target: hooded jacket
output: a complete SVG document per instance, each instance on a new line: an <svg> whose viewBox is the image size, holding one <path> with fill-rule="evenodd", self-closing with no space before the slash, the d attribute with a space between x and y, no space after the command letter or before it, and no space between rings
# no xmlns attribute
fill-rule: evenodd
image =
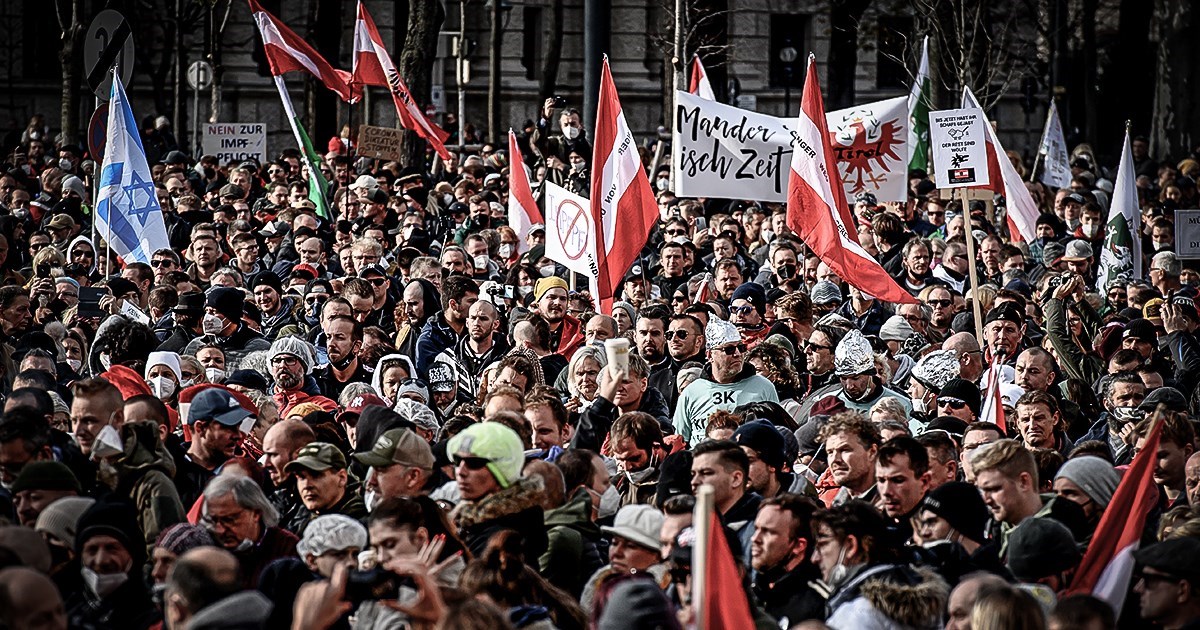
<svg viewBox="0 0 1200 630"><path fill-rule="evenodd" d="M477 501L464 501L458 504L451 515L463 541L477 558L482 555L490 538L500 530L514 530L522 536L525 562L536 570L538 560L546 550L548 543L543 510L541 506L543 489L540 479L522 478L509 487L489 495Z"/></svg>
<svg viewBox="0 0 1200 630"><path fill-rule="evenodd" d="M539 559L539 573L548 581L578 598L582 594L586 576L590 575L605 565L607 558L607 546L599 528L591 518L592 500L589 492L581 486L564 505L545 513L545 526L547 534L547 548Z"/></svg>
<svg viewBox="0 0 1200 630"><path fill-rule="evenodd" d="M820 575L815 566L809 562L803 562L791 571L774 568L755 572L752 589L756 599L766 613L778 621L786 620L791 627L809 619L824 620L826 599L819 585Z"/></svg>
<svg viewBox="0 0 1200 630"><path fill-rule="evenodd" d="M87 271L87 275L92 276L97 270L96 262L97 258L96 254L97 249L89 237L81 235L70 241L65 253L68 262L70 262L70 253L77 244L81 243L85 243L91 248L93 253L92 262Z"/></svg>
<svg viewBox="0 0 1200 630"><path fill-rule="evenodd" d="M414 324L406 322L397 325L396 340L396 347L402 353L408 356L416 356L417 342L420 333L430 316ZM422 289L422 302L426 313L440 305L439 293L432 283L424 279L415 279Z"/></svg>
<svg viewBox="0 0 1200 630"><path fill-rule="evenodd" d="M890 628L897 627L934 630L941 627L949 596L949 586L932 570L921 568L915 569L906 565L878 565L864 568L830 596L828 604L829 616L826 622L832 628Z"/></svg>
<svg viewBox="0 0 1200 630"><path fill-rule="evenodd" d="M238 592L204 608L191 617L186 626L188 630L255 630L264 628L274 604L258 591L251 590Z"/></svg>
<svg viewBox="0 0 1200 630"><path fill-rule="evenodd" d="M306 374L301 388L292 390L280 390L276 388L271 395L278 407L281 417L286 417L292 408L302 403L309 402L319 405L324 411L335 412L339 409L337 402L323 395L319 385L315 378L310 374Z"/></svg>
<svg viewBox="0 0 1200 630"><path fill-rule="evenodd" d="M424 324L417 341L415 360L417 370L421 373L425 373L428 369L429 365L437 355L454 345L460 339L460 335L454 330L445 318L444 311L439 311Z"/></svg>
<svg viewBox="0 0 1200 630"><path fill-rule="evenodd" d="M174 460L160 439L158 423L152 421L125 422L121 430L124 446L124 455L117 461L118 482L115 490L118 495L129 497L137 510L138 522L146 543L148 557L160 532L170 526L186 520L184 509L173 479L176 469Z"/></svg>
<svg viewBox="0 0 1200 630"><path fill-rule="evenodd" d="M711 413L718 410L731 411L741 405L754 402L779 402L775 386L766 378L757 374L754 368L747 362L734 381L727 384L717 383L713 376L711 363L705 365L699 378L684 390L677 401L672 423L689 447L693 447L706 437L707 420Z"/></svg>
<svg viewBox="0 0 1200 630"><path fill-rule="evenodd" d="M387 402L389 406L396 402L384 394L382 383L385 364L395 361L399 361L405 365L410 378L417 378L419 374L410 357L404 354L395 353L382 356L377 363L371 377L371 385L381 398Z"/></svg>

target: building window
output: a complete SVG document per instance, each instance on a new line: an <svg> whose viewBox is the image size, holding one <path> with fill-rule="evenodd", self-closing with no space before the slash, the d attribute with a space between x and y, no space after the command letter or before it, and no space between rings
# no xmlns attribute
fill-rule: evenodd
<svg viewBox="0 0 1200 630"><path fill-rule="evenodd" d="M770 19L770 40L769 83L771 88L782 88L787 87L802 88L804 82L808 47L806 43L809 20L809 16L801 14L771 14Z"/></svg>
<svg viewBox="0 0 1200 630"><path fill-rule="evenodd" d="M907 90L912 82L905 63L908 42L913 33L914 21L910 16L881 16L879 20L878 37L876 53L876 88L883 90L898 89Z"/></svg>
<svg viewBox="0 0 1200 630"><path fill-rule="evenodd" d="M523 31L522 64L525 70L526 80L539 80L541 76L543 63L543 48L541 44L544 38L542 19L543 7L526 6L523 10Z"/></svg>

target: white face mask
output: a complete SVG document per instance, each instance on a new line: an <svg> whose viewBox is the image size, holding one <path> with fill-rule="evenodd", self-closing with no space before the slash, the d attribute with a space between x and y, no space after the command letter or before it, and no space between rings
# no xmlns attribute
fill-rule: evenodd
<svg viewBox="0 0 1200 630"><path fill-rule="evenodd" d="M528 295L532 292L533 287L529 286L519 286L517 289L520 296L524 297Z"/></svg>
<svg viewBox="0 0 1200 630"><path fill-rule="evenodd" d="M916 399L912 400L912 410L913 414L922 415L926 414L928 412L928 408L924 399Z"/></svg>
<svg viewBox="0 0 1200 630"><path fill-rule="evenodd" d="M210 383L220 383L225 379L226 374L224 370L217 368L207 368L205 371L206 377Z"/></svg>
<svg viewBox="0 0 1200 630"><path fill-rule="evenodd" d="M539 273L544 277L550 277L554 275L556 270L556 265L553 264L543 265L544 266L539 267Z"/></svg>
<svg viewBox="0 0 1200 630"><path fill-rule="evenodd" d="M179 390L187 389L195 384L195 379L185 379L179 383Z"/></svg>
<svg viewBox="0 0 1200 630"><path fill-rule="evenodd" d="M579 136L580 130L576 127L568 125L564 125L561 127L564 137L570 140L574 140Z"/></svg>
<svg viewBox="0 0 1200 630"><path fill-rule="evenodd" d="M225 321L219 316L210 313L204 315L202 322L202 329L204 334L211 335L215 335L221 333L225 327Z"/></svg>
<svg viewBox="0 0 1200 630"><path fill-rule="evenodd" d="M659 191L664 191L668 190L671 181L667 178L660 178L656 180L656 185Z"/></svg>
<svg viewBox="0 0 1200 630"><path fill-rule="evenodd" d="M513 253L514 249L513 245L509 244L501 244L498 249L498 253L501 259L507 259L511 257Z"/></svg>
<svg viewBox="0 0 1200 630"><path fill-rule="evenodd" d="M1153 242L1154 251L1161 251L1168 250L1172 247L1173 243L1171 242L1162 242L1157 241Z"/></svg>
<svg viewBox="0 0 1200 630"><path fill-rule="evenodd" d="M127 581L129 577L127 573L99 574L88 568L85 567L81 569L81 574L86 586L97 596L102 599L113 593Z"/></svg>
<svg viewBox="0 0 1200 630"><path fill-rule="evenodd" d="M473 260L474 268L477 270L484 270L488 269L488 265L489 259L486 254L481 254L474 257Z"/></svg>
<svg viewBox="0 0 1200 630"><path fill-rule="evenodd" d="M99 359L102 366L105 371L109 370L111 367L111 357L106 353L102 353Z"/></svg>
<svg viewBox="0 0 1200 630"><path fill-rule="evenodd" d="M1084 235L1089 238L1093 237L1098 233L1100 225L1098 222L1094 222L1086 225L1082 225L1081 230Z"/></svg>
<svg viewBox="0 0 1200 630"><path fill-rule="evenodd" d="M765 228L760 231L760 236L763 241L769 243L774 239L775 235L773 231Z"/></svg>
<svg viewBox="0 0 1200 630"><path fill-rule="evenodd" d="M59 168L65 171L70 172L72 171L72 163L67 159L63 158L58 161Z"/></svg>
<svg viewBox="0 0 1200 630"><path fill-rule="evenodd" d="M82 361L74 359L67 359L66 362L73 372L79 373L81 369L82 365Z"/></svg>
<svg viewBox="0 0 1200 630"><path fill-rule="evenodd" d="M831 572L828 582L828 586L835 587L842 583L846 578L849 572L849 568L844 563L844 559L846 552L845 547L842 547L839 554L837 563Z"/></svg>
<svg viewBox="0 0 1200 630"><path fill-rule="evenodd" d="M147 383L151 388L155 396L161 400L167 400L176 390L176 384L174 380L162 375L154 377L152 377Z"/></svg>
<svg viewBox="0 0 1200 630"><path fill-rule="evenodd" d="M378 494L374 491L368 491L363 494L363 501L368 512L372 512L378 501Z"/></svg>
<svg viewBox="0 0 1200 630"><path fill-rule="evenodd" d="M616 514L620 507L620 503L621 497L615 486L610 485L601 496L598 508L598 518L603 519Z"/></svg>

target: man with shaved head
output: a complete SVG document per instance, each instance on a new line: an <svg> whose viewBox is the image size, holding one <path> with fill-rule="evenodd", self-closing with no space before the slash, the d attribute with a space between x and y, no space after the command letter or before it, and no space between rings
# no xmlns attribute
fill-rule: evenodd
<svg viewBox="0 0 1200 630"><path fill-rule="evenodd" d="M272 503L281 514L281 519L288 519L296 513L302 505L297 491L294 477L285 470L286 465L295 459L296 453L303 447L317 439L312 428L302 420L291 419L281 421L270 427L263 439L263 454L265 467L276 489L269 497Z"/></svg>
<svg viewBox="0 0 1200 630"><path fill-rule="evenodd" d="M973 383L978 383L984 371L984 367L981 348L975 336L967 332L960 332L952 335L943 343L942 350L954 350L958 356L960 371L960 377Z"/></svg>
<svg viewBox="0 0 1200 630"><path fill-rule="evenodd" d="M47 630L65 630L68 626L64 603L54 583L46 576L34 570L23 567L11 567L0 572L0 625L6 628L41 628Z"/></svg>
<svg viewBox="0 0 1200 630"><path fill-rule="evenodd" d="M257 590L241 590L240 565L234 555L228 551L217 547L203 546L187 552L179 558L168 579L163 604L166 628L209 627L216 621L236 619L248 627L254 627L255 622L264 623L272 608L271 602Z"/></svg>

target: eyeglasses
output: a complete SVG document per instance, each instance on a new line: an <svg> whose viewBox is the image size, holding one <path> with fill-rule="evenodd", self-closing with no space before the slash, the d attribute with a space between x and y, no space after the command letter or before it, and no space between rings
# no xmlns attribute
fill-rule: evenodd
<svg viewBox="0 0 1200 630"><path fill-rule="evenodd" d="M730 307L730 311L731 315L747 315L753 310L754 310L752 306L740 306L736 307Z"/></svg>
<svg viewBox="0 0 1200 630"><path fill-rule="evenodd" d="M1138 572L1137 578L1145 582L1147 586L1157 583L1171 582L1174 583L1181 581L1181 579L1167 574L1152 573L1148 573L1144 570Z"/></svg>
<svg viewBox="0 0 1200 630"><path fill-rule="evenodd" d="M152 260L150 264L153 268L166 267L174 266L174 261L167 259L155 259L157 260Z"/></svg>
<svg viewBox="0 0 1200 630"><path fill-rule="evenodd" d="M325 294L315 294L306 297L305 300L306 304L312 305L322 303L326 301L330 297Z"/></svg>
<svg viewBox="0 0 1200 630"><path fill-rule="evenodd" d="M194 372L185 371L181 371L181 375L184 380L195 379L198 375L198 373Z"/></svg>
<svg viewBox="0 0 1200 630"><path fill-rule="evenodd" d="M687 339L690 335L689 331L682 330L677 330L673 331L669 330L664 333L664 337L668 340L674 339L676 337L682 341Z"/></svg>
<svg viewBox="0 0 1200 630"><path fill-rule="evenodd" d="M300 363L299 358L293 356L283 355L278 355L280 356L273 357L270 362L273 365L296 365Z"/></svg>
<svg viewBox="0 0 1200 630"><path fill-rule="evenodd" d="M492 461L482 457L464 457L454 456L453 461L455 466L463 465L470 470L480 470L485 468Z"/></svg>
<svg viewBox="0 0 1200 630"><path fill-rule="evenodd" d="M731 356L735 354L742 354L746 352L747 348L745 344L738 344L715 349L716 351L723 352L726 356Z"/></svg>
<svg viewBox="0 0 1200 630"><path fill-rule="evenodd" d="M247 511L243 509L233 514L222 516L213 516L206 514L201 517L201 522L211 530L219 526L226 529L230 528L238 523Z"/></svg>

